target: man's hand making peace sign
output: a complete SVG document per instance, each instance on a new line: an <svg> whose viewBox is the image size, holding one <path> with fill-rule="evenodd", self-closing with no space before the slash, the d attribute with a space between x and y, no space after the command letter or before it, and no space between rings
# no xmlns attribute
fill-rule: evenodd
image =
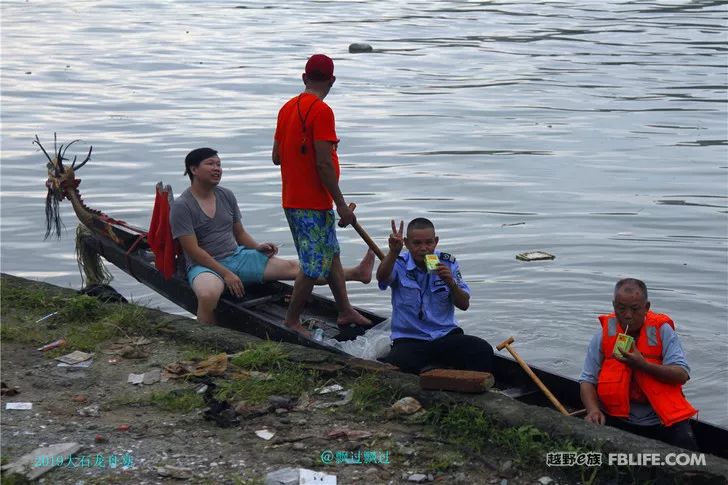
<svg viewBox="0 0 728 485"><path fill-rule="evenodd" d="M390 251L394 253L399 254L404 246L403 227L403 221L400 221L399 230L397 230L394 220L391 220L392 233L389 236L388 242Z"/></svg>

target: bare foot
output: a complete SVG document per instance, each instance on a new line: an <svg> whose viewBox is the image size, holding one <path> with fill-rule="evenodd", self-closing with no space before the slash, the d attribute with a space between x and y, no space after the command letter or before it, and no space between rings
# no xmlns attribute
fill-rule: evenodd
<svg viewBox="0 0 728 485"><path fill-rule="evenodd" d="M300 322L296 322L295 324L291 325L284 321L285 326L289 329L294 331L307 338L311 338L311 334L305 327L304 328Z"/></svg>
<svg viewBox="0 0 728 485"><path fill-rule="evenodd" d="M337 319L337 326L347 326L353 324L364 327L368 327L372 326L372 322L357 311L353 307L348 310L340 313Z"/></svg>
<svg viewBox="0 0 728 485"><path fill-rule="evenodd" d="M356 268L357 272L357 276L356 280L361 282L365 284L369 284L371 282L373 269L375 260L375 254L370 248L365 254L363 258L359 264Z"/></svg>

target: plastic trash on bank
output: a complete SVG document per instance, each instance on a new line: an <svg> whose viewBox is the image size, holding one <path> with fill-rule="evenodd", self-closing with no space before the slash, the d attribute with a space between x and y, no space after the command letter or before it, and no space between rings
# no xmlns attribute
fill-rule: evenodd
<svg viewBox="0 0 728 485"><path fill-rule="evenodd" d="M375 360L385 355L389 352L391 344L391 322L388 318L387 320L366 331L364 335L359 336L353 340L340 342L333 339L324 339L323 343L341 350L356 357L371 360Z"/></svg>

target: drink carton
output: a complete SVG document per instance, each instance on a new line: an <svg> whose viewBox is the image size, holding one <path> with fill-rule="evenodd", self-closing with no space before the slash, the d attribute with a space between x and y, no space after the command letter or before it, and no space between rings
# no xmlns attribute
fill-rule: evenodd
<svg viewBox="0 0 728 485"><path fill-rule="evenodd" d="M623 333L619 333L613 350L613 355L620 356L624 353L628 353L632 348L634 341L633 337Z"/></svg>
<svg viewBox="0 0 728 485"><path fill-rule="evenodd" d="M437 266L439 263L439 259L437 255L433 254L428 254L426 255L425 256L425 261L427 270L432 273L436 272Z"/></svg>

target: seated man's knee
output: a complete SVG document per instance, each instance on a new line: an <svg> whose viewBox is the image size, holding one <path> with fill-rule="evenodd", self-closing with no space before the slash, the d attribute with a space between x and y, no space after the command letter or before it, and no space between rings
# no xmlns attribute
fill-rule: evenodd
<svg viewBox="0 0 728 485"><path fill-rule="evenodd" d="M199 303L208 306L215 307L224 289L224 283L219 277L211 273L205 273L201 274L194 279L192 287Z"/></svg>
<svg viewBox="0 0 728 485"><path fill-rule="evenodd" d="M473 336L468 336L468 340L467 349L463 349L468 358L467 359L470 364L471 370L490 372L492 371L492 363L494 354L493 347L485 340L481 338Z"/></svg>
<svg viewBox="0 0 728 485"><path fill-rule="evenodd" d="M394 348L386 355L378 360L398 367L402 372L413 373L417 374L424 367L425 363L418 359L416 355L408 352L404 352L400 349L395 350Z"/></svg>
<svg viewBox="0 0 728 485"><path fill-rule="evenodd" d="M486 341L480 338L481 342L480 346L481 348L483 353L487 355L491 358L493 357L494 353L493 347Z"/></svg>

